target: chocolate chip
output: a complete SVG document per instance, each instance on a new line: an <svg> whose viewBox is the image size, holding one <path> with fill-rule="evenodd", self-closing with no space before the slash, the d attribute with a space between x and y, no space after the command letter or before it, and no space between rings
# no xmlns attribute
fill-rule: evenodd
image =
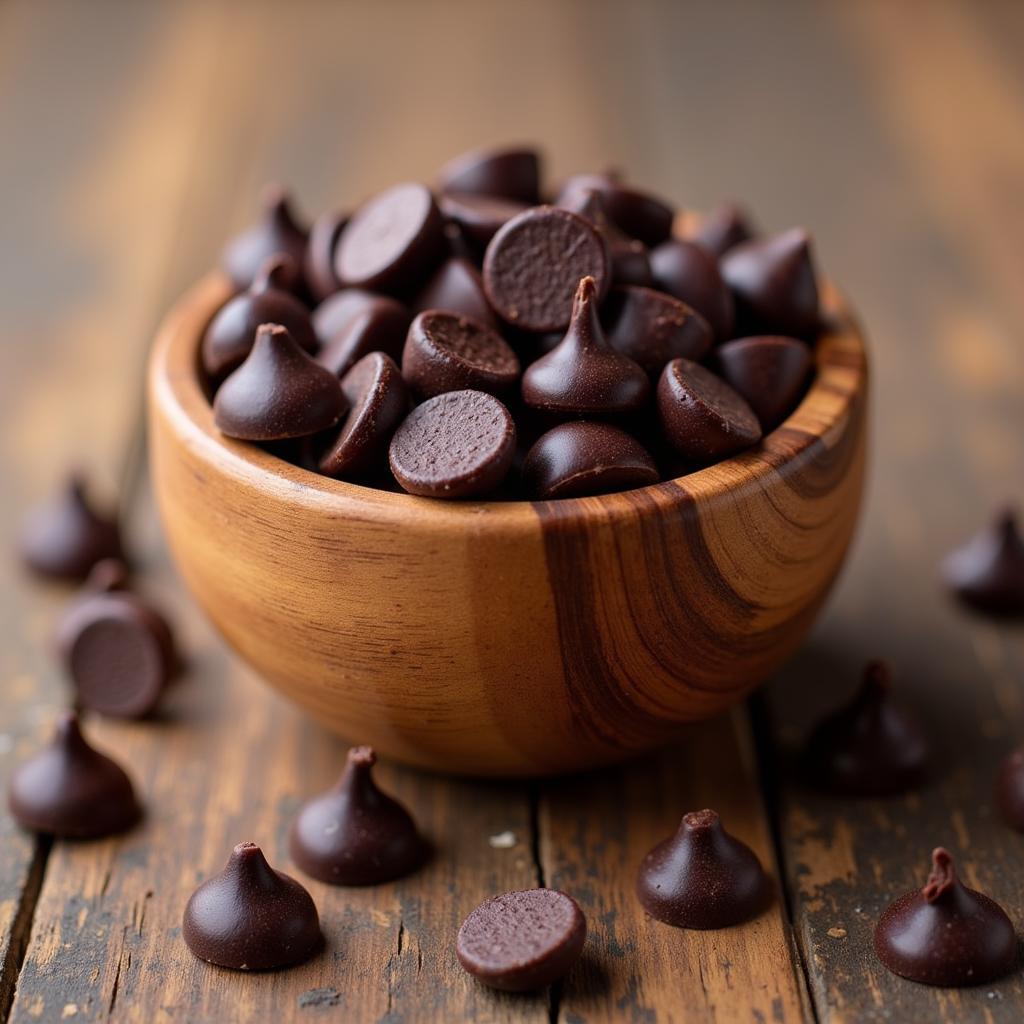
<svg viewBox="0 0 1024 1024"><path fill-rule="evenodd" d="M691 307L666 293L644 287L628 286L613 288L602 310L608 340L613 348L634 360L653 378L657 377L668 362L680 356L695 361L703 359L711 347L713 339L712 331L706 320Z"/></svg>
<svg viewBox="0 0 1024 1024"><path fill-rule="evenodd" d="M222 266L238 290L248 288L268 258L280 254L290 257L288 291L298 291L302 288L301 274L307 243L307 231L296 222L287 194L279 185L268 185L263 192L263 214L258 222L230 242L222 253Z"/></svg>
<svg viewBox="0 0 1024 1024"><path fill-rule="evenodd" d="M303 303L285 289L287 281L295 276L295 269L288 256L276 255L265 262L248 290L230 299L217 313L205 331L202 343L203 367L212 378L220 378L238 367L250 352L259 326L265 323L276 323L286 327L298 345L309 353L315 353L319 346L310 315Z"/></svg>
<svg viewBox="0 0 1024 1024"><path fill-rule="evenodd" d="M677 358L666 365L658 382L657 395L658 414L666 439L685 458L700 462L722 458L752 446L761 439L761 430L756 416L746 401L721 379L702 366L687 359Z"/></svg>
<svg viewBox="0 0 1024 1024"><path fill-rule="evenodd" d="M513 149L479 150L464 154L445 165L439 173L439 190L446 193L463 193L499 197L534 205L539 201L540 162L538 154L533 149Z"/></svg>
<svg viewBox="0 0 1024 1024"><path fill-rule="evenodd" d="M116 521L93 508L87 497L85 481L80 475L73 475L55 498L32 509L27 516L20 538L19 547L22 559L27 566L39 575L62 580L80 580L85 578L96 563L105 558L123 558L119 527Z"/></svg>
<svg viewBox="0 0 1024 1024"><path fill-rule="evenodd" d="M300 964L318 952L323 943L316 906L306 889L292 877L271 868L259 847L251 842L236 845L223 871L200 885L190 897L183 916L182 934L188 947L194 955L213 964L239 970L267 970Z"/></svg>
<svg viewBox="0 0 1024 1024"><path fill-rule="evenodd" d="M389 455L392 472L403 488L412 494L449 499L475 497L493 491L504 479L512 463L516 441L515 426L507 409L497 398L480 391L466 390L441 394L418 406L402 423L392 438Z"/></svg>
<svg viewBox="0 0 1024 1024"><path fill-rule="evenodd" d="M819 299L808 234L801 229L793 229L777 235L744 243L733 248L721 259L721 272L735 300L737 332L743 335L782 335L813 339L819 328Z"/></svg>
<svg viewBox="0 0 1024 1024"><path fill-rule="evenodd" d="M932 871L924 888L907 893L890 904L879 920L874 933L874 947L879 960L892 972L919 983L946 987L982 984L1003 976L1014 968L1017 957L1017 940L1012 923L1002 908L992 899L963 885L957 877L951 856L945 849L937 848L932 853Z"/></svg>
<svg viewBox="0 0 1024 1024"><path fill-rule="evenodd" d="M428 855L428 849L407 809L377 788L372 775L376 755L370 747L350 748L345 771L336 787L306 802L291 827L290 850L292 859L305 873L319 880L337 885L374 885L404 876L420 866Z"/></svg>
<svg viewBox="0 0 1024 1024"><path fill-rule="evenodd" d="M628 357L614 350L606 339L599 321L597 287L593 278L585 277L578 283L568 330L563 339L554 349L530 365L523 374L522 397L527 405L553 415L569 417L593 415L603 416L633 412L645 406L650 394L650 383L643 369Z"/></svg>
<svg viewBox="0 0 1024 1024"><path fill-rule="evenodd" d="M997 615L1014 616L1024 614L1024 544L1019 531L1014 510L1007 508L998 515L990 528L980 533L947 557L943 565L943 574L948 585L961 601L979 610Z"/></svg>
<svg viewBox="0 0 1024 1024"><path fill-rule="evenodd" d="M490 327L497 327L497 321L485 295L480 271L469 261L459 258L451 258L442 264L421 292L417 295L412 304L414 311L441 310L468 316Z"/></svg>
<svg viewBox="0 0 1024 1024"><path fill-rule="evenodd" d="M612 222L608 215L601 193L593 189L587 189L580 193L569 194L566 208L590 221L605 240L610 256L612 268L612 281L614 285L631 285L650 286L653 282L647 248L642 242L628 236Z"/></svg>
<svg viewBox="0 0 1024 1024"><path fill-rule="evenodd" d="M594 227L583 218L566 210L544 206L528 210L506 223L493 238L485 254L483 269L484 286L490 304L502 319L521 329L540 333L564 329L569 323L575 291L582 277L593 277L598 293L603 297L610 281L610 262L606 244Z"/></svg>
<svg viewBox="0 0 1024 1024"><path fill-rule="evenodd" d="M323 347L316 360L340 378L358 361L369 352L379 351L399 360L412 315L411 311L402 303L392 298L378 295L362 289L344 289L331 296L320 305L313 314L314 327Z"/></svg>
<svg viewBox="0 0 1024 1024"><path fill-rule="evenodd" d="M1002 761L996 780L994 791L995 802L1005 823L1017 831L1024 832L1024 746L1014 751Z"/></svg>
<svg viewBox="0 0 1024 1024"><path fill-rule="evenodd" d="M346 406L338 378L301 350L285 327L265 323L259 327L253 347L245 362L228 377L217 393L214 404L215 423L223 433L233 438L263 441L305 436L329 428L345 413Z"/></svg>
<svg viewBox="0 0 1024 1024"><path fill-rule="evenodd" d="M586 496L625 490L657 483L659 476L657 468L648 452L627 433L612 425L582 421L574 421L558 425L541 436L530 449L525 458L522 471L524 485L533 497L543 500Z"/></svg>
<svg viewBox="0 0 1024 1024"><path fill-rule="evenodd" d="M443 214L457 225L463 236L481 249L485 248L498 230L508 221L528 208L528 204L517 201L494 196L457 193L446 193L439 196L438 203Z"/></svg>
<svg viewBox="0 0 1024 1024"><path fill-rule="evenodd" d="M102 593L108 593L127 589L129 584L129 570L125 562L119 558L114 557L103 559L95 564L89 573L82 587L83 594Z"/></svg>
<svg viewBox="0 0 1024 1024"><path fill-rule="evenodd" d="M714 257L696 243L674 239L664 243L651 251L650 260L656 287L676 297L699 312L709 323L718 341L724 341L733 336L734 318L733 300Z"/></svg>
<svg viewBox="0 0 1024 1024"><path fill-rule="evenodd" d="M699 218L687 236L687 240L700 245L716 258L720 258L727 252L736 246L754 238L756 233L752 227L745 211L733 204L723 204L707 214Z"/></svg>
<svg viewBox="0 0 1024 1024"><path fill-rule="evenodd" d="M323 214L314 221L310 232L303 266L306 280L313 298L319 303L340 289L341 284L334 269L334 255L338 240L349 219L349 214L329 211Z"/></svg>
<svg viewBox="0 0 1024 1024"><path fill-rule="evenodd" d="M574 207L583 191L594 190L600 194L609 217L627 235L642 242L648 246L657 246L670 237L674 216L674 209L665 202L647 193L625 186L616 175L581 174L568 179L558 195L557 204L561 206Z"/></svg>
<svg viewBox="0 0 1024 1024"><path fill-rule="evenodd" d="M406 183L392 187L364 203L353 215L338 240L335 251L335 272L342 285L367 288L397 294L419 287L443 258L446 248L443 218L429 190L418 183Z"/></svg>
<svg viewBox="0 0 1024 1024"><path fill-rule="evenodd" d="M715 356L720 374L749 404L757 416L763 432L768 433L784 421L795 408L803 394L813 363L809 346L795 339L775 336L761 336L736 339L718 347Z"/></svg>
<svg viewBox="0 0 1024 1024"><path fill-rule="evenodd" d="M18 768L13 775L8 795L11 814L26 829L65 838L98 838L126 831L139 820L141 811L130 779L117 763L89 745L81 731L77 715L65 712L58 718L55 735L50 744Z"/></svg>
<svg viewBox="0 0 1024 1024"><path fill-rule="evenodd" d="M928 742L917 722L908 712L895 705L891 698L891 672L884 663L875 661L865 667L862 684L851 702L823 719L815 728L808 739L803 756L803 773L811 784L841 795L867 797L894 795L920 786L927 776L929 753Z"/></svg>
<svg viewBox="0 0 1024 1024"><path fill-rule="evenodd" d="M543 988L564 976L579 958L586 938L586 920L576 901L562 892L544 888L506 893L487 900L476 908L463 922L458 933L456 950L459 961L465 970L490 987L509 992L525 992Z"/></svg>
<svg viewBox="0 0 1024 1024"><path fill-rule="evenodd" d="M771 895L771 886L755 853L723 828L717 812L707 809L685 814L677 832L653 848L642 861L637 878L637 897L647 913L658 920L675 927L704 930L728 927L756 917L766 906Z"/></svg>

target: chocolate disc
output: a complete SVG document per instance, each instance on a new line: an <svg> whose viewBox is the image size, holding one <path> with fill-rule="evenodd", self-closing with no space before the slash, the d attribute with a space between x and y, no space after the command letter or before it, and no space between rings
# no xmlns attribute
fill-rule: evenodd
<svg viewBox="0 0 1024 1024"><path fill-rule="evenodd" d="M230 242L222 253L222 266L238 290L248 288L268 258L281 254L290 257L288 289L297 292L302 286L301 274L307 243L307 232L297 222L292 212L287 193L279 185L268 185L263 192L263 215L257 223Z"/></svg>
<svg viewBox="0 0 1024 1024"><path fill-rule="evenodd" d="M1018 748L1005 758L1001 764L996 780L994 791L996 804L1006 824L1017 831L1024 832L1024 748Z"/></svg>
<svg viewBox="0 0 1024 1024"><path fill-rule="evenodd" d="M738 245L751 240L756 235L744 210L733 204L725 204L698 219L692 230L687 234L687 240L700 245L715 257L720 259L726 252Z"/></svg>
<svg viewBox="0 0 1024 1024"><path fill-rule="evenodd" d="M470 317L490 327L497 327L497 321L487 301L480 272L470 261L459 258L451 258L441 265L422 291L415 298L412 305L416 312L427 310L442 310Z"/></svg>
<svg viewBox="0 0 1024 1024"><path fill-rule="evenodd" d="M666 439L684 457L699 463L721 458L753 446L761 439L761 430L757 418L745 400L723 381L704 367L687 359L678 358L666 365L658 382L657 393L658 414Z"/></svg>
<svg viewBox="0 0 1024 1024"><path fill-rule="evenodd" d="M674 239L664 243L651 251L650 260L656 287L676 297L699 312L708 321L719 343L733 336L734 320L733 300L714 257L695 243Z"/></svg>
<svg viewBox="0 0 1024 1024"><path fill-rule="evenodd" d="M480 391L465 390L445 393L430 399L415 409L398 428L391 441L389 459L393 475L407 492L423 496L452 499L474 497L493 491L507 475L515 453L516 435L515 426L507 409L497 398Z"/></svg>
<svg viewBox="0 0 1024 1024"><path fill-rule="evenodd" d="M656 246L669 238L674 218L674 209L661 200L649 194L627 187L616 176L584 174L571 177L561 189L557 199L557 205L571 208L579 202L579 195L592 189L600 194L609 217L627 236L639 240L647 246Z"/></svg>
<svg viewBox="0 0 1024 1024"><path fill-rule="evenodd" d="M499 149L468 152L451 161L442 168L438 178L439 190L446 193L462 193L499 197L532 205L539 202L540 160L536 151L529 149Z"/></svg>
<svg viewBox="0 0 1024 1024"><path fill-rule="evenodd" d="M733 340L716 348L715 355L720 374L749 404L757 416L764 433L768 433L784 421L795 408L803 394L812 365L811 351L805 343L791 338L772 336L761 336Z"/></svg>
<svg viewBox="0 0 1024 1024"><path fill-rule="evenodd" d="M199 958L220 966L241 970L267 970L289 966L306 961L322 948L323 940L316 908L307 890L293 878L271 868L259 847L252 843L242 843L235 847L223 871L200 885L191 896L184 912L182 934L189 949Z"/></svg>
<svg viewBox="0 0 1024 1024"><path fill-rule="evenodd" d="M466 918L458 932L456 950L459 961L465 970L490 987L511 992L525 992L543 988L564 976L579 958L586 938L586 920L576 901L562 892L544 888L506 893L485 901Z"/></svg>
<svg viewBox="0 0 1024 1024"><path fill-rule="evenodd" d="M348 214L328 212L323 214L314 221L309 237L303 267L308 287L313 297L317 302L321 302L340 289L341 285L334 270L334 255L337 242L349 219Z"/></svg>
<svg viewBox="0 0 1024 1024"><path fill-rule="evenodd" d="M443 215L458 226L463 236L482 249L486 247L497 231L508 221L528 208L528 204L514 200L493 196L464 193L447 193L440 196L438 202Z"/></svg>
<svg viewBox="0 0 1024 1024"><path fill-rule="evenodd" d="M629 285L650 286L653 282L647 248L642 242L627 235L616 226L608 216L605 203L599 191L588 189L580 193L570 194L564 207L590 221L605 240L611 260L613 285Z"/></svg>
<svg viewBox="0 0 1024 1024"><path fill-rule="evenodd" d="M502 319L523 330L542 333L566 328L570 320L574 295L581 278L592 277L599 295L604 296L610 281L610 263L606 244L594 227L583 218L566 210L543 206L528 210L506 223L495 235L486 251L483 268L484 287L490 304Z"/></svg>
<svg viewBox="0 0 1024 1024"><path fill-rule="evenodd" d="M877 957L892 972L919 983L948 987L983 984L1005 975L1014 968L1017 957L1017 940L1012 923L1001 907L988 897L963 885L957 877L951 856L945 849L937 848L932 854L933 868L926 885L897 899L883 913L875 929L874 944Z"/></svg>
<svg viewBox="0 0 1024 1024"><path fill-rule="evenodd" d="M422 865L429 851L407 810L399 803L378 789L373 779L372 768L377 758L370 747L356 747L349 750L347 764L341 779L333 789L310 800L301 809L291 828L290 849L292 859L305 873L322 881L337 885L374 885L404 876Z"/></svg>
<svg viewBox="0 0 1024 1024"><path fill-rule="evenodd" d="M943 565L944 577L951 590L965 603L979 610L998 615L1024 615L1024 543L1019 532L1014 511L1008 508L997 516L991 528L975 536L965 545L948 556Z"/></svg>
<svg viewBox="0 0 1024 1024"><path fill-rule="evenodd" d="M360 289L344 289L336 293L323 302L313 314L314 327L323 347L316 360L340 378L364 356L374 351L383 352L398 361L413 314L407 307L397 300Z"/></svg>

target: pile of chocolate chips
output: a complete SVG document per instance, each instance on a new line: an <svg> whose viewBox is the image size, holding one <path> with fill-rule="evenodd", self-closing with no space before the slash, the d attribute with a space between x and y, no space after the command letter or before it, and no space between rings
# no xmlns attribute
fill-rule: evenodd
<svg viewBox="0 0 1024 1024"><path fill-rule="evenodd" d="M677 218L672 205L627 183L616 173L575 175L552 195L542 192L539 156L530 149L507 149L465 155L442 169L434 189L411 182L386 189L348 215L327 213L308 231L298 223L282 191L269 190L263 219L227 246L222 264L238 291L215 315L202 338L202 364L218 427L226 436L268 446L280 456L326 476L436 498L554 499L620 491L679 476L754 446L794 410L809 383L820 320L818 291L808 235L799 229L757 238L742 211L727 206L693 223L684 236L673 233Z"/></svg>

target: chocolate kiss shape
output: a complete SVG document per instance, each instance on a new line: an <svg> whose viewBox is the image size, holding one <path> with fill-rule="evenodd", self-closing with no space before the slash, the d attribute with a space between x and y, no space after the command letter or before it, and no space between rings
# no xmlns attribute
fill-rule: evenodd
<svg viewBox="0 0 1024 1024"><path fill-rule="evenodd" d="M307 231L297 223L292 211L287 193L278 185L267 185L263 193L263 215L258 222L227 244L222 255L222 266L237 289L248 288L268 258L282 253L291 258L290 275L287 285L289 290L298 291L302 285L300 269L303 265L307 244Z"/></svg>
<svg viewBox="0 0 1024 1024"><path fill-rule="evenodd" d="M346 412L346 403L337 377L301 350L285 327L273 324L259 326L253 347L245 362L228 377L217 393L214 404L215 423L226 436L247 440L273 440L310 435L333 425Z"/></svg>
<svg viewBox="0 0 1024 1024"><path fill-rule="evenodd" d="M770 884L757 857L750 848L724 830L716 811L706 809L685 814L676 834L654 847L641 863L637 879L637 895L645 910L656 919L673 926L701 930L727 927L751 919L764 909L770 895Z"/></svg>
<svg viewBox="0 0 1024 1024"><path fill-rule="evenodd" d="M670 237L674 215L673 208L653 195L625 186L617 173L611 172L604 174L584 174L576 175L567 180L560 191L557 200L558 206L569 207L577 204L582 193L593 189L600 194L609 217L627 236L637 239L649 246L658 245Z"/></svg>
<svg viewBox="0 0 1024 1024"><path fill-rule="evenodd" d="M1013 509L1007 508L999 514L990 528L974 537L965 545L948 556L943 565L943 573L948 585L963 602L983 611L1000 615L1024 615L1024 546Z"/></svg>
<svg viewBox="0 0 1024 1024"><path fill-rule="evenodd" d="M920 786L927 774L929 751L928 742L914 719L891 702L891 673L884 663L875 661L865 667L862 685L850 703L822 720L808 738L803 757L804 773L808 780L819 787L847 796L882 796L895 794Z"/></svg>
<svg viewBox="0 0 1024 1024"><path fill-rule="evenodd" d="M315 359L338 377L342 376L364 356L376 350L399 360L412 315L407 306L395 299L360 289L351 288L339 291L327 299L314 312L312 321L323 346Z"/></svg>
<svg viewBox="0 0 1024 1024"><path fill-rule="evenodd" d="M755 233L745 212L739 207L730 203L720 206L698 219L696 224L688 234L688 240L700 245L717 258L721 258L726 252L738 245L755 238Z"/></svg>
<svg viewBox="0 0 1024 1024"><path fill-rule="evenodd" d="M523 375L521 396L527 405L559 416L606 415L632 412L641 409L647 402L650 392L650 383L644 370L630 358L614 350L604 336L598 317L597 287L593 278L585 276L580 282L575 296L569 328L563 340L551 351L529 366Z"/></svg>
<svg viewBox="0 0 1024 1024"><path fill-rule="evenodd" d="M650 262L646 246L638 240L630 237L616 226L607 213L606 205L601 193L593 189L587 189L580 193L573 193L567 198L565 207L590 221L605 240L611 260L613 285L650 286L653 282Z"/></svg>
<svg viewBox="0 0 1024 1024"><path fill-rule="evenodd" d="M453 257L444 262L413 302L413 309L417 312L428 310L440 310L465 315L493 328L497 328L497 320L487 301L480 272L472 263L465 259Z"/></svg>
<svg viewBox="0 0 1024 1024"><path fill-rule="evenodd" d="M466 153L450 161L438 172L439 191L484 195L504 198L534 205L539 201L540 160L536 151L524 148L508 148L492 150L479 150Z"/></svg>
<svg viewBox="0 0 1024 1024"><path fill-rule="evenodd" d="M17 769L10 784L9 803L11 814L24 828L64 838L98 838L126 831L138 821L141 811L130 779L118 764L89 745L81 732L77 715L68 712L58 718L55 734L50 744Z"/></svg>
<svg viewBox="0 0 1024 1024"><path fill-rule="evenodd" d="M996 778L994 790L995 802L1006 824L1017 831L1024 832L1024 746L1014 751L1003 760Z"/></svg>
<svg viewBox="0 0 1024 1024"><path fill-rule="evenodd" d="M709 323L718 341L722 342L733 336L734 320L733 300L720 272L717 261L702 247L694 243L673 238L656 247L649 255L656 288L674 296L699 312Z"/></svg>
<svg viewBox="0 0 1024 1024"><path fill-rule="evenodd" d="M718 347L715 354L721 375L749 404L757 416L763 432L768 433L784 421L796 406L803 392L812 364L811 352L806 344L793 338L769 336L735 339Z"/></svg>
<svg viewBox="0 0 1024 1024"><path fill-rule="evenodd" d="M183 936L188 947L197 957L220 966L242 970L266 970L290 966L307 960L321 948L323 940L316 908L307 890L293 878L271 868L259 847L251 842L236 845L223 871L200 885L190 897L183 916Z"/></svg>
<svg viewBox="0 0 1024 1024"><path fill-rule="evenodd" d="M428 855L428 847L406 809L376 786L371 772L377 758L370 747L356 747L349 751L345 770L337 786L305 803L293 823L290 835L291 858L304 872L322 881L337 885L370 885L384 882L406 875L420 866Z"/></svg>
<svg viewBox="0 0 1024 1024"><path fill-rule="evenodd" d="M88 501L84 479L74 474L56 499L31 510L24 525L19 545L22 558L26 565L38 574L56 579L83 580L96 563L107 558L121 559L123 555L118 524L94 510Z"/></svg>
<svg viewBox="0 0 1024 1024"><path fill-rule="evenodd" d="M980 984L994 980L1014 969L1017 953L1017 940L1012 923L1001 907L989 897L965 887L957 877L951 856L944 848L936 848L932 855L932 871L924 888L902 895L886 909L879 920L874 933L874 948L879 959L891 972L920 983L947 987Z"/></svg>

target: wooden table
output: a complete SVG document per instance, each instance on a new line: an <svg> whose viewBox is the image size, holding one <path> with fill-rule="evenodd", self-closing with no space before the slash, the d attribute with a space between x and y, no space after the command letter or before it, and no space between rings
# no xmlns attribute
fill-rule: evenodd
<svg viewBox="0 0 1024 1024"><path fill-rule="evenodd" d="M187 677L155 723L87 722L92 736L130 766L150 809L145 825L124 838L87 844L37 842L0 816L0 1014L16 1020L343 1021L1019 1021L1024 1015L1021 975L960 992L921 988L886 973L869 952L873 921L891 897L922 882L932 845L948 845L969 882L999 899L1024 931L1024 840L995 821L988 792L995 763L1023 731L1024 636L953 608L934 580L937 560L1006 498L1024 499L1024 258L1024 9L1019 4L854 2L605 3L430 4L0 3L0 181L3 185L0 377L3 567L0 589L0 781L46 737L67 693L46 645L67 593L23 578L9 543L23 510L79 462L122 504L147 591L173 614L190 663ZM140 385L147 344L164 309L214 260L221 242L252 216L259 184L272 177L292 183L309 211L364 195L379 183L426 176L447 156L481 142L523 138L547 145L554 175L610 163L693 207L743 196L768 229L804 222L815 230L822 264L854 297L874 341L873 480L859 541L835 596L802 654L746 709L694 729L663 755L617 770L534 785L457 782L384 765L379 778L411 805L440 850L432 866L402 883L353 892L312 884L329 941L325 955L288 973L241 977L196 962L180 941L180 913L194 884L220 867L233 843L255 838L285 867L285 825L302 797L334 779L345 747L277 699L227 653L173 578L145 484ZM863 660L880 654L894 661L902 695L921 712L942 752L936 780L917 794L887 801L841 802L806 793L791 772L791 754L812 719L849 695ZM673 931L643 918L630 891L639 856L689 809L710 804L777 871L779 896L773 910L749 926L705 934ZM581 900L592 928L584 961L560 987L533 998L496 997L460 973L451 948L458 921L487 894L539 884L562 887Z"/></svg>

